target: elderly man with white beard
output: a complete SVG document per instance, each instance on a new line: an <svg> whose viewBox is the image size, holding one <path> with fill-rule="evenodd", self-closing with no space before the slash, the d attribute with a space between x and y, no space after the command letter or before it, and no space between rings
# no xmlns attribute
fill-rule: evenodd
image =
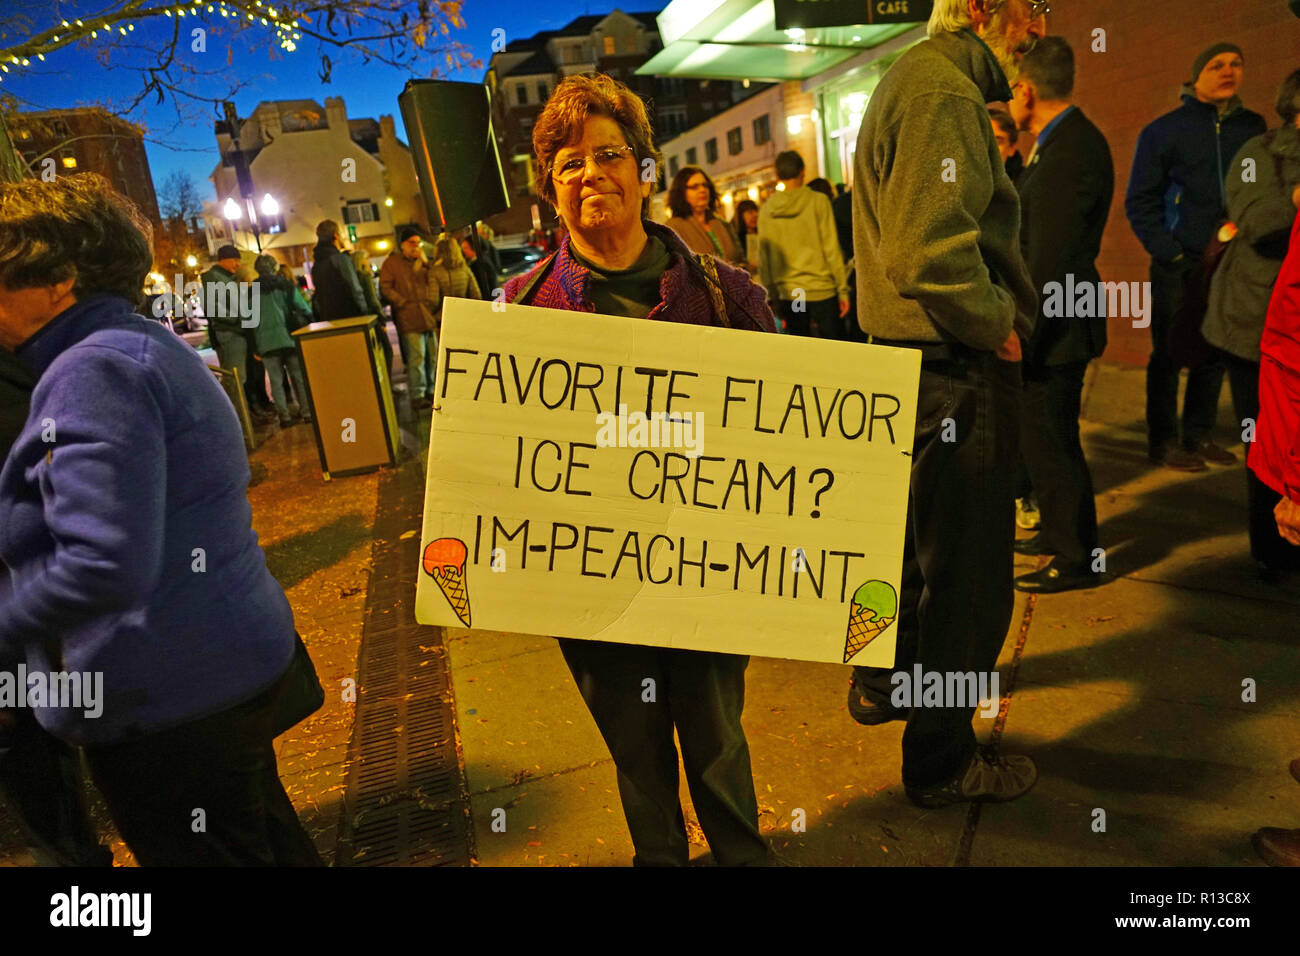
<svg viewBox="0 0 1300 956"><path fill-rule="evenodd" d="M1010 100L1020 60L1046 32L1044 0L935 0L925 41L907 50L882 78L862 120L855 160L854 237L861 328L877 343L920 349L922 356L895 668L855 668L849 711L862 724L904 720L902 778L908 797L920 807L938 807L962 801L1006 801L1030 790L1038 771L1028 756L1006 757L976 745L972 701L945 700L942 706L895 707L890 700L893 676L919 665L928 672L992 671L1009 625L1013 601L1014 480L1017 460L1021 341L1032 333L1038 300L1019 247L1020 207L1015 187L1006 173L986 105Z"/></svg>

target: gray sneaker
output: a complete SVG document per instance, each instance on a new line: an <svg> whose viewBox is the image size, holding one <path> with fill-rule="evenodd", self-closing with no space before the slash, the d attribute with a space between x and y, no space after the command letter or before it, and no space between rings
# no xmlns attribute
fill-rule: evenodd
<svg viewBox="0 0 1300 956"><path fill-rule="evenodd" d="M1006 802L1020 797L1034 786L1038 777L1037 768L1031 758L1021 755L1001 755L989 746L978 746L965 770L945 784L927 788L906 788L906 794L913 803L923 808L934 809L961 802Z"/></svg>

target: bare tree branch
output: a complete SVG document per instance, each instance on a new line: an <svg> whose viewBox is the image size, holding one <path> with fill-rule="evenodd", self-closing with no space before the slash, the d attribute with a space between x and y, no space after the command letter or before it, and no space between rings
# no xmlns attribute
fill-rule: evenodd
<svg viewBox="0 0 1300 956"><path fill-rule="evenodd" d="M0 8L0 79L35 68L51 54L77 44L91 49L107 67L132 70L140 76L140 91L114 113L131 114L153 96L160 104L170 97L180 115L183 101L214 105L233 96L230 88L207 95L196 90L195 79L219 77L230 83L227 72L198 70L176 57L190 39L191 23L205 30L204 39L228 37L231 45L292 55L304 41L315 40L322 82L329 83L337 57L345 56L411 71L423 62L426 75L439 76L449 69L478 66L470 48L450 38L452 29L464 29L460 0L142 0L133 0L105 7L78 0L67 0L56 7L65 13L58 23L35 23L33 15ZM172 20L169 38L157 49L135 41L136 24Z"/></svg>

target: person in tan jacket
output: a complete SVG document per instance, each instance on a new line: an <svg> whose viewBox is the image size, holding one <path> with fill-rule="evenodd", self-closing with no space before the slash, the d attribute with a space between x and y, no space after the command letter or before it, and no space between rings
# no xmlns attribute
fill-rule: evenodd
<svg viewBox="0 0 1300 956"><path fill-rule="evenodd" d="M431 408L437 345L432 336L436 327L435 314L441 310L441 294L439 284L434 280L419 230L413 226L405 226L399 232L399 255L389 255L380 271L380 286L382 295L392 306L392 314L405 346L408 375L408 396L414 409Z"/></svg>
<svg viewBox="0 0 1300 956"><path fill-rule="evenodd" d="M435 245L435 258L430 273L430 284L437 286L440 294L436 296L439 302L433 316L434 352L437 348L436 337L441 328L442 307L448 297L479 299L484 298L465 258L460 243L449 236L442 236Z"/></svg>

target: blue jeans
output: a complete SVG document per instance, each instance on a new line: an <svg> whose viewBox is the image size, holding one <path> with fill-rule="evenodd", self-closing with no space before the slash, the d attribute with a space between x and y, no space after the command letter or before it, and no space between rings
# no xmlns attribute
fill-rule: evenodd
<svg viewBox="0 0 1300 956"><path fill-rule="evenodd" d="M228 331L218 328L212 328L210 337L214 349L217 353L221 369L237 369L239 384L242 391L247 380L248 366L248 357L247 340L243 331Z"/></svg>
<svg viewBox="0 0 1300 956"><path fill-rule="evenodd" d="M411 400L433 397L437 343L436 332L408 333L402 332L402 338L406 345L408 380L408 395Z"/></svg>
<svg viewBox="0 0 1300 956"><path fill-rule="evenodd" d="M291 378L294 393L302 414L310 415L309 406L300 355L294 350L263 355L263 361L270 379L272 396L275 409L281 420L288 419L289 415L284 386L284 371L286 367Z"/></svg>

